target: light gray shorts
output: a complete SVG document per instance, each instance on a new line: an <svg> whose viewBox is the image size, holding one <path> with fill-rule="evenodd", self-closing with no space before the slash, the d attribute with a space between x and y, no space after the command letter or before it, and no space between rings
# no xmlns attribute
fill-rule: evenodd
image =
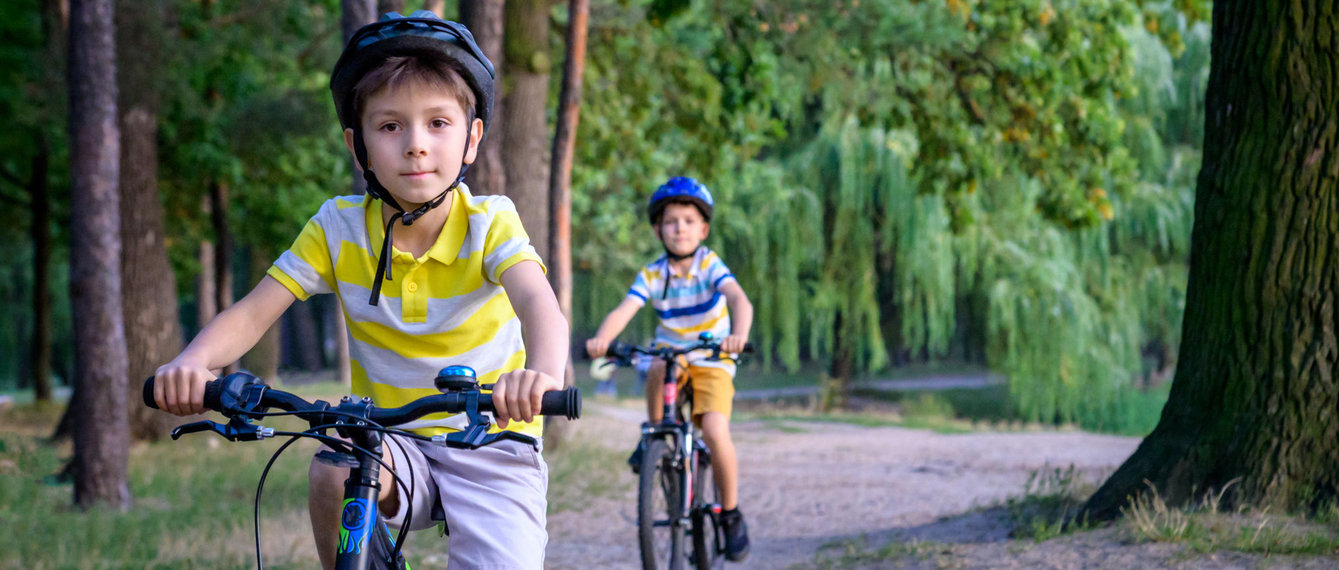
<svg viewBox="0 0 1339 570"><path fill-rule="evenodd" d="M437 524L432 518L434 507L440 505L449 530L449 568L512 569L538 570L542 568L547 540L546 522L548 467L539 450L527 443L503 441L472 450L452 449L417 440L392 436L387 441L396 472L405 485L413 485L412 502L406 489L398 484L399 512L386 516L387 525L397 528L403 526L407 514L411 512L410 530L426 529Z"/></svg>

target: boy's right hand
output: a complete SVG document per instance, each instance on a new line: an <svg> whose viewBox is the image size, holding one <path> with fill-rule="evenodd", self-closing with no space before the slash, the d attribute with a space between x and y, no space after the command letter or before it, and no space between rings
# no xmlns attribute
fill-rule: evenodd
<svg viewBox="0 0 1339 570"><path fill-rule="evenodd" d="M184 416L203 413L207 411L203 404L204 388L208 381L216 379L216 375L202 365L173 361L158 368L155 374L154 387L154 398L160 409L178 416Z"/></svg>
<svg viewBox="0 0 1339 570"><path fill-rule="evenodd" d="M596 337L586 340L586 347L587 357L592 359L600 357L605 355L611 341L597 337Z"/></svg>

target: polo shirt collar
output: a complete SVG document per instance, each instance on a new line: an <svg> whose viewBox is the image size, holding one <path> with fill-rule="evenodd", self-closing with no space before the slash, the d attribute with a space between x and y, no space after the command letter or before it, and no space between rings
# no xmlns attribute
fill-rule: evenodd
<svg viewBox="0 0 1339 570"><path fill-rule="evenodd" d="M466 185L462 181L449 196L451 210L438 238L425 255L448 265L456 260L463 245L469 226L468 202L471 196ZM380 251L385 239L385 226L381 216L381 207L382 201L368 197L366 204L365 213L371 251ZM400 251L392 245L392 252Z"/></svg>

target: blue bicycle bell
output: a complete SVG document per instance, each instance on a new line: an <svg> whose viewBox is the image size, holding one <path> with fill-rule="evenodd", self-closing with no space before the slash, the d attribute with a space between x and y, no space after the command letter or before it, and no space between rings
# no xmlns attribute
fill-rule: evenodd
<svg viewBox="0 0 1339 570"><path fill-rule="evenodd" d="M441 369L434 380L435 387L441 392L446 393L479 389L476 372L471 368L466 366L452 365Z"/></svg>

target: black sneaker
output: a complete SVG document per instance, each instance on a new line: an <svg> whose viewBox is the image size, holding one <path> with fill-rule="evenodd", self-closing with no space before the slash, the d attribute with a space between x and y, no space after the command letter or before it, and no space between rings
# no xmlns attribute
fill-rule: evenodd
<svg viewBox="0 0 1339 570"><path fill-rule="evenodd" d="M726 559L732 562L740 562L746 559L749 552L749 542L747 526L740 511L736 508L731 510L722 512L720 518L725 534L725 551Z"/></svg>
<svg viewBox="0 0 1339 570"><path fill-rule="evenodd" d="M627 462L634 474L639 474L642 461L644 445L640 441L628 459Z"/></svg>

